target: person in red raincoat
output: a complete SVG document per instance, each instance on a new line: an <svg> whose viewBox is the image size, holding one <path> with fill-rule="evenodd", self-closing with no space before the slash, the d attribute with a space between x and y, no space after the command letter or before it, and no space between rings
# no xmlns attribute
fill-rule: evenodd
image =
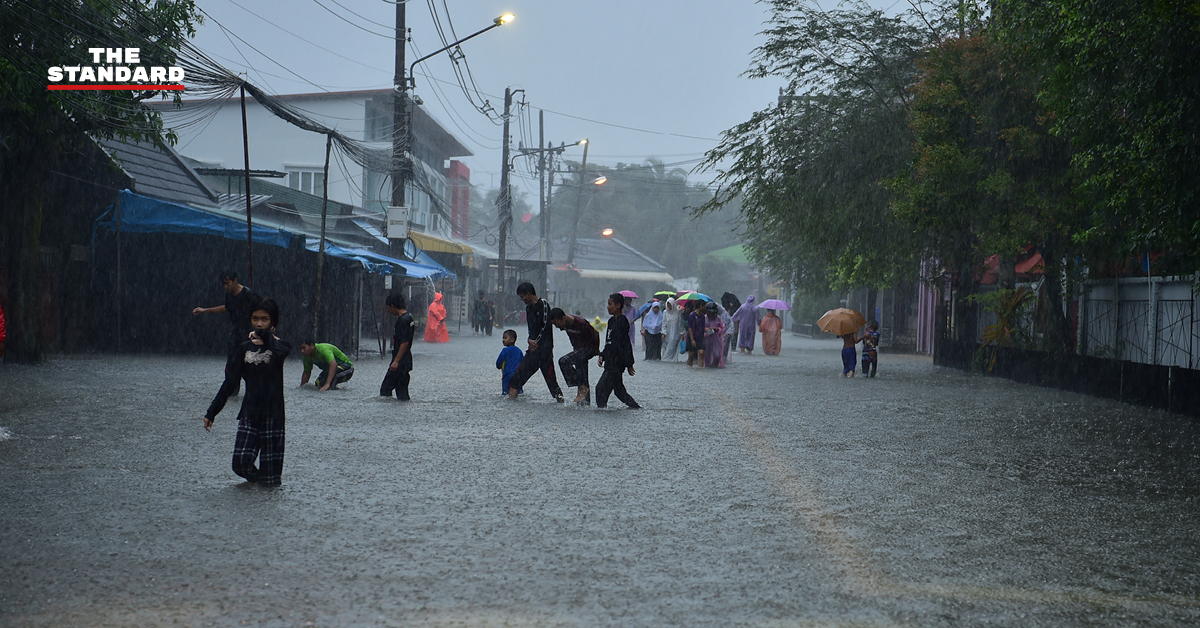
<svg viewBox="0 0 1200 628"><path fill-rule="evenodd" d="M445 321L447 314L446 310L442 302L444 296L440 293L435 293L434 301L428 308L428 315L425 329L424 342L439 343L448 342L449 338Z"/></svg>

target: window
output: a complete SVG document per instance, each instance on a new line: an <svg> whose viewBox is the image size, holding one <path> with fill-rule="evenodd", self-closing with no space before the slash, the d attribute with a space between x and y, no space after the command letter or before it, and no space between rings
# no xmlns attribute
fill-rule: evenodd
<svg viewBox="0 0 1200 628"><path fill-rule="evenodd" d="M289 187L300 191L318 196L324 195L324 178L323 169L289 169L288 174Z"/></svg>

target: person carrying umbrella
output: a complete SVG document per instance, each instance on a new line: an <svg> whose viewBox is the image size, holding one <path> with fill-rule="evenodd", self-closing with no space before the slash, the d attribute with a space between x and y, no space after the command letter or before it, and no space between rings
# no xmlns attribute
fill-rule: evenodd
<svg viewBox="0 0 1200 628"><path fill-rule="evenodd" d="M859 339L856 332L866 324L865 318L857 311L845 308L838 308L829 311L819 319L818 326L821 330L838 336L843 339L842 359L843 363L843 377L854 377L857 364L856 345Z"/></svg>
<svg viewBox="0 0 1200 628"><path fill-rule="evenodd" d="M763 350L766 355L779 355L781 348L781 334L784 326L780 317L776 315L776 311L783 310L790 310L790 306L786 302L775 299L770 299L763 302L759 307L767 312L760 323L759 329L763 334Z"/></svg>

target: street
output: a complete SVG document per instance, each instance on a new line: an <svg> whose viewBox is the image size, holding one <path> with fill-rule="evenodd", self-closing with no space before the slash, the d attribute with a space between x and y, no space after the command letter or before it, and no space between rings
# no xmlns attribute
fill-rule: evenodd
<svg viewBox="0 0 1200 628"><path fill-rule="evenodd" d="M39 367L0 365L0 626L971 626L1193 626L1200 623L1200 428L1179 415L935 367L927 357L882 353L877 379L840 378L840 342L784 335L782 356L737 356L724 371L640 360L625 384L644 409L630 411L614 398L607 410L555 404L536 375L518 402L502 400L496 360L501 336L472 337L467 329L443 345L416 343L410 404L377 397L387 361L364 353L350 382L329 393L299 387L302 360L294 351L286 366L287 436L282 488L271 490L245 484L229 470L240 397L232 399L208 434L200 419L221 382L222 358L124 355L58 357ZM568 351L567 337L558 333L556 355Z"/></svg>

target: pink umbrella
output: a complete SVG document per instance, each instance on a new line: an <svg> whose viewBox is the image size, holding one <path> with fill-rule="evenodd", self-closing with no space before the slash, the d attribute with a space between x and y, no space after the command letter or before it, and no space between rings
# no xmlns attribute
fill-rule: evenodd
<svg viewBox="0 0 1200 628"><path fill-rule="evenodd" d="M622 296L635 299L639 298L637 294L630 290L623 290L619 292Z"/></svg>
<svg viewBox="0 0 1200 628"><path fill-rule="evenodd" d="M760 309L773 310L789 310L793 309L785 302L777 299L769 299L757 304Z"/></svg>

